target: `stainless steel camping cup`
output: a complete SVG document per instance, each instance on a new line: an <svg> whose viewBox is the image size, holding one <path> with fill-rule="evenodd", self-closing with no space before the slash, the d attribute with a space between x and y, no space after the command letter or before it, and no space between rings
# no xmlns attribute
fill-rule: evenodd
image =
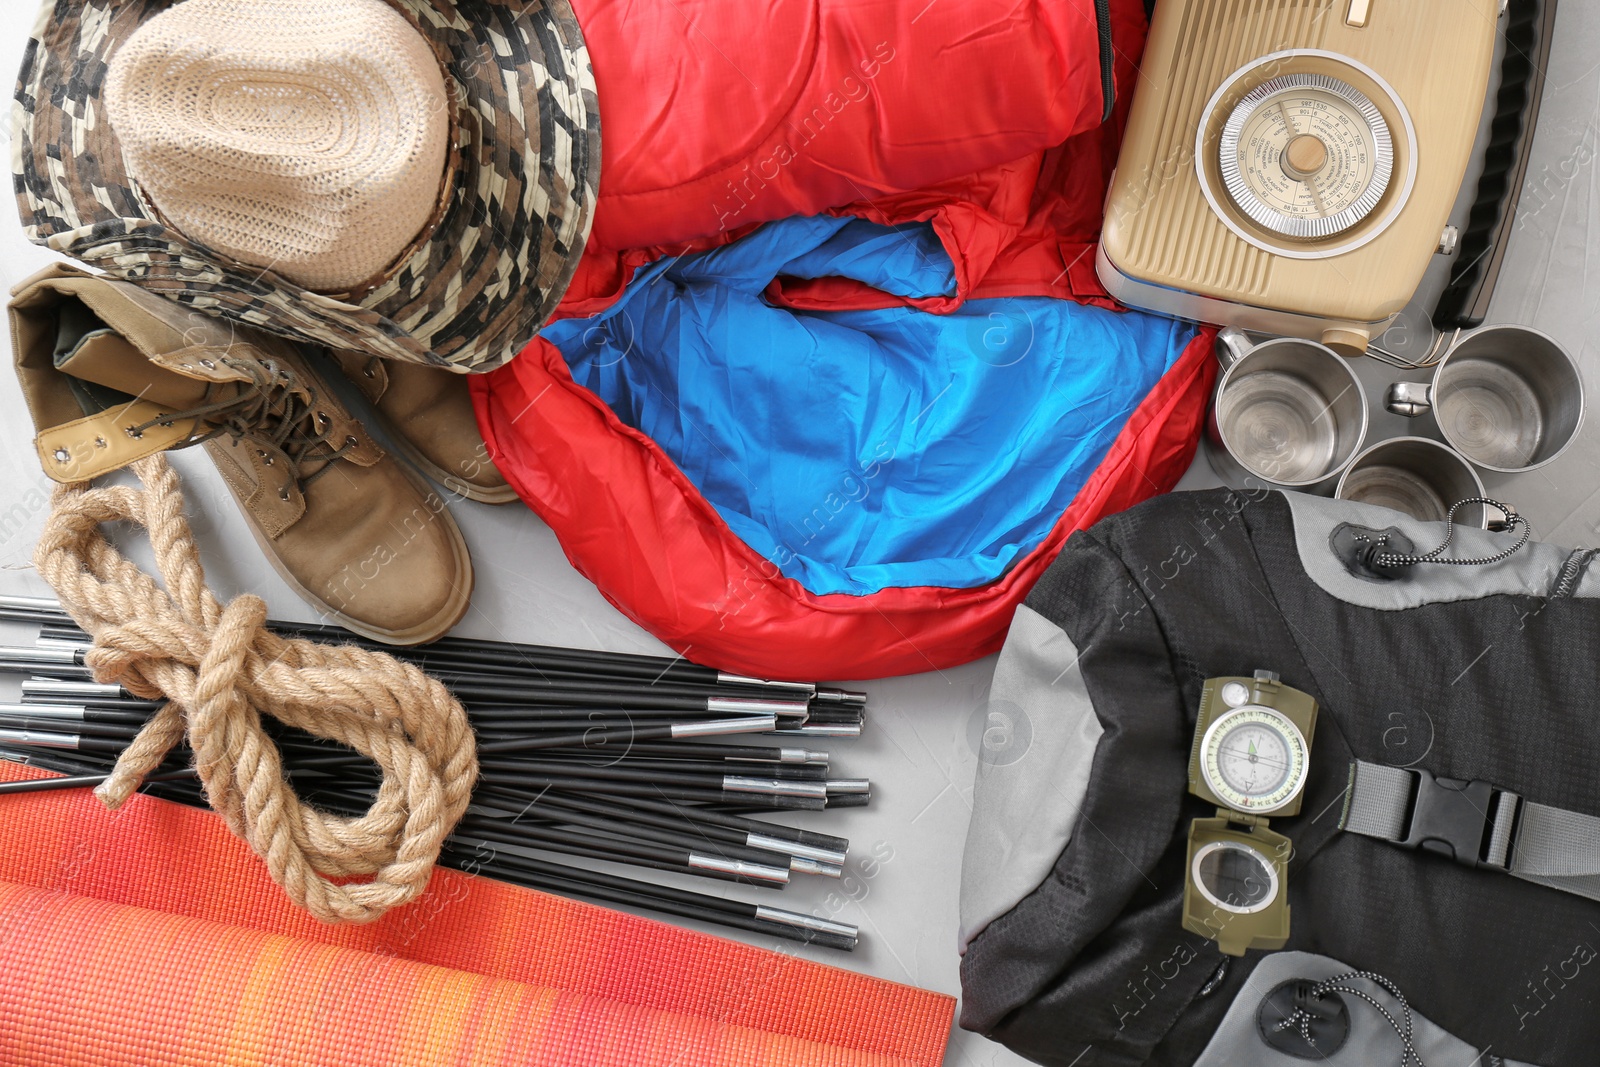
<svg viewBox="0 0 1600 1067"><path fill-rule="evenodd" d="M1446 442L1472 462L1488 471L1518 473L1539 468L1558 457L1575 437L1582 422L1585 403L1581 373L1575 359L1548 335L1526 326L1505 324L1482 327L1459 337L1442 358L1430 383L1399 382L1388 387L1385 406L1393 413L1413 418L1430 412Z"/></svg>
<svg viewBox="0 0 1600 1067"><path fill-rule="evenodd" d="M1230 326L1217 335L1217 356L1223 367L1208 418L1207 457L1218 477L1237 486L1251 482L1324 494L1333 493L1340 475L1359 452L1368 428L1366 393L1348 361L1326 346L1307 340L1280 337L1254 346L1242 330Z"/></svg>
<svg viewBox="0 0 1600 1067"><path fill-rule="evenodd" d="M1474 467L1454 449L1433 440L1417 437L1401 437L1383 441L1360 452L1340 479L1335 494L1339 498L1391 508L1426 522L1444 522L1451 506L1461 501L1485 497L1485 489ZM1455 522L1480 528L1490 525L1490 517L1482 504L1473 504L1456 513Z"/></svg>

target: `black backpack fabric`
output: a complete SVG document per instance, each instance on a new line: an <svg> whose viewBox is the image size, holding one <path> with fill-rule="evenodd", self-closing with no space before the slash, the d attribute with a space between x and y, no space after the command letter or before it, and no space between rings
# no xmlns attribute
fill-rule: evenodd
<svg viewBox="0 0 1600 1067"><path fill-rule="evenodd" d="M1442 1036L1474 1051L1469 1061L1581 1066L1600 1062L1600 902L1338 829L1351 760L1423 768L1441 777L1482 780L1551 806L1600 816L1600 566L1589 572L1593 554L1535 542L1502 562L1476 567L1416 565L1387 575L1366 573L1333 546L1352 526L1422 550L1440 543L1445 529L1377 508L1293 494L1220 490L1162 496L1074 536L1019 612L996 671L989 715L1028 745L981 759L962 885L962 1023L1041 1063L1077 1067L1298 1062L1225 1041L1218 1028L1268 992L1252 975L1266 960L1317 960L1386 977ZM1321 704L1302 814L1271 823L1295 843L1288 878L1293 930L1283 951L1230 958L1180 925L1188 823L1215 810L1186 792L1186 769L1201 689L1206 678L1271 670ZM1517 540L1513 535L1457 530L1450 555L1493 555ZM1351 1014L1379 1015L1352 1001Z"/></svg>

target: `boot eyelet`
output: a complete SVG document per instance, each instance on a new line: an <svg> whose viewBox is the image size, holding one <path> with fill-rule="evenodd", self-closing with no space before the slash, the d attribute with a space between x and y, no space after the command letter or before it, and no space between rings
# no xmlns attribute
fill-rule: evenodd
<svg viewBox="0 0 1600 1067"><path fill-rule="evenodd" d="M104 448L108 447L108 441L102 436L96 436L94 443L96 448Z"/></svg>
<svg viewBox="0 0 1600 1067"><path fill-rule="evenodd" d="M58 463L67 463L71 458L71 452L67 449L63 447L54 450L53 455L55 459Z"/></svg>
<svg viewBox="0 0 1600 1067"><path fill-rule="evenodd" d="M346 435L345 444L349 447L354 448L359 445L358 439L352 435Z"/></svg>
<svg viewBox="0 0 1600 1067"><path fill-rule="evenodd" d="M325 412L317 411L314 416L316 422L319 427L325 427L332 421Z"/></svg>
<svg viewBox="0 0 1600 1067"><path fill-rule="evenodd" d="M280 499L286 502L291 499L291 495L287 487L281 487L278 492Z"/></svg>
<svg viewBox="0 0 1600 1067"><path fill-rule="evenodd" d="M215 369L216 365L211 359L202 359L199 361L200 365L208 369Z"/></svg>
<svg viewBox="0 0 1600 1067"><path fill-rule="evenodd" d="M369 379L375 379L377 375L375 370L369 367L362 370L363 376Z"/></svg>
<svg viewBox="0 0 1600 1067"><path fill-rule="evenodd" d="M136 425L130 425L125 428L125 433L131 438L138 439L142 439L143 433L138 429Z"/></svg>

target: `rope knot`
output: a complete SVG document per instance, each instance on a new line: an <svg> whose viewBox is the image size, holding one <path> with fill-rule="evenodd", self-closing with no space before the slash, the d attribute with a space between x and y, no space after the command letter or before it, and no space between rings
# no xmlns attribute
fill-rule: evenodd
<svg viewBox="0 0 1600 1067"><path fill-rule="evenodd" d="M245 594L222 606L206 586L174 471L160 454L132 465L146 488L61 486L35 552L35 566L57 591L63 606L95 642L85 661L100 681L115 681L139 696L167 701L129 745L96 793L112 809L123 803L179 742L187 738L210 803L265 861L270 873L295 902L324 921L369 921L424 890L443 841L464 813L477 775L475 744L464 710L443 685L409 664L360 648L281 638L266 629L267 608L261 597ZM280 756L262 716L348 746L376 762L384 774L374 805L357 819L326 814L302 803L283 774ZM117 518L137 522L148 531L165 588L117 552L98 527Z"/></svg>
<svg viewBox="0 0 1600 1067"><path fill-rule="evenodd" d="M202 707L227 701L238 694L229 691L237 689L245 658L258 638L265 632L267 610L264 600L252 594L245 594L236 598L225 607L200 656L198 668L197 703Z"/></svg>
<svg viewBox="0 0 1600 1067"><path fill-rule="evenodd" d="M204 648L209 639L205 630L182 619L172 618L159 619L135 618L123 623L106 623L95 636L95 640L84 660L99 682L119 684L141 699L160 699L164 696L154 676L153 664L164 661L187 662L191 666L198 666L198 659L188 662L191 649Z"/></svg>

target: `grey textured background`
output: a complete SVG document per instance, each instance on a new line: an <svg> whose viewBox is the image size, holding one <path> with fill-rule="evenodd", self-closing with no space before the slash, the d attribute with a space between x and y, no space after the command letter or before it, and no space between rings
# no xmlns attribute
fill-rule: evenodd
<svg viewBox="0 0 1600 1067"><path fill-rule="evenodd" d="M826 813L807 824L848 836L855 846L847 877L837 884L809 878L786 892L782 904L860 924L863 943L855 955L800 949L812 958L953 994L957 993L956 896L976 752L993 659L945 671L864 684L871 694L870 728L860 741L830 743L842 771L873 778L876 794L872 808ZM1595 161L1600 152L1600 5L1565 0L1526 197L1490 320L1532 323L1581 355L1591 396L1600 396L1600 363L1591 337L1600 308L1600 191ZM662 646L612 608L566 561L550 531L520 504L496 509L461 501L453 508L474 553L478 591L460 634L661 653ZM221 597L249 590L263 595L278 618L312 617L262 559L225 489L200 453L177 455L211 583ZM1529 516L1540 538L1571 545L1600 545L1600 434L1592 418L1583 437L1559 462L1529 476L1486 479L1492 495L1502 495ZM28 563L49 488L32 451L28 418L14 385L0 392L0 592L47 593ZM49 254L24 242L14 212L0 210L0 281L8 288L49 260ZM33 0L0 0L0 71L15 71L36 10ZM969 1067L1024 1063L995 1044L956 1030L948 1062ZM1368 360L1362 371L1370 393L1379 397L1392 372ZM1183 481L1185 489L1217 484L1202 458ZM1373 435L1401 432L1403 421L1378 412ZM148 566L150 556L136 543L130 551ZM27 636L7 627L0 640Z"/></svg>

